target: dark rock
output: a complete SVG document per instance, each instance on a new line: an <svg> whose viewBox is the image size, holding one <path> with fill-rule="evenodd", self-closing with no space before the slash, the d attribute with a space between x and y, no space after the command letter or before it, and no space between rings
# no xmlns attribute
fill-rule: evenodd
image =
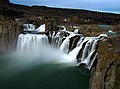
<svg viewBox="0 0 120 89"><path fill-rule="evenodd" d="M0 0L0 4L3 5L11 4L10 3L10 1L8 0Z"/></svg>
<svg viewBox="0 0 120 89"><path fill-rule="evenodd" d="M79 42L80 36L78 35L75 36L70 38L70 42L69 51L73 50L77 45L78 40Z"/></svg>

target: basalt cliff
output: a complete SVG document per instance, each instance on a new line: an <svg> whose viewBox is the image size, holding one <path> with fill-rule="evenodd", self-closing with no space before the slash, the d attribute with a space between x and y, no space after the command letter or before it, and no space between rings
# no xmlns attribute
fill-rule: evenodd
<svg viewBox="0 0 120 89"><path fill-rule="evenodd" d="M56 8L52 8L44 6L27 6L14 4L9 2L9 0L1 0L0 3L0 54L10 51L14 48L16 47L16 43L18 36L22 31L23 27L22 28L23 24L28 23L33 24L37 27L42 24L46 24L46 29L47 31L58 30L58 26L60 25L64 25L68 29L72 31L76 27L78 28L80 33L82 33L87 36L98 36L99 34L107 32L108 30L112 30L116 32L120 32L120 15L118 14L106 13L89 11L85 10L65 9ZM100 42L99 41L98 51L99 55L97 60L91 70L90 77L90 89L120 89L120 45L119 40L120 42L120 38L119 36L117 37L111 37ZM110 27L102 27L97 25L102 24L110 25Z"/></svg>
<svg viewBox="0 0 120 89"><path fill-rule="evenodd" d="M119 44L120 37L116 37L118 38L113 38L103 42L100 42L99 45L98 49L99 55L97 65L96 65L92 68L91 75L90 85L90 89L119 89L120 87L120 42Z"/></svg>

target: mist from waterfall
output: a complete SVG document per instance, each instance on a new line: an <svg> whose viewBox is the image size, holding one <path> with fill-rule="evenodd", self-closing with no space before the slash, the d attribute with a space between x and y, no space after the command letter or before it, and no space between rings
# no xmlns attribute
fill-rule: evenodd
<svg viewBox="0 0 120 89"><path fill-rule="evenodd" d="M17 72L25 69L29 67L29 68L33 67L37 65L48 64L65 64L66 67L74 66L78 66L82 64L85 64L89 70L92 66L97 57L98 54L96 50L97 44L101 37L101 35L97 37L86 37L81 34L79 34L75 31L76 32L70 32L66 30L61 30L56 32L55 31L49 32L49 35L41 34L33 34L28 32L26 33L22 33L18 36L17 47L17 52L16 52L11 56L11 60L9 60L8 66L3 68L4 72L6 70L16 70ZM23 25L26 26L25 31L31 31L30 28L33 31L34 26L30 24L30 26L28 26L28 24ZM38 32L45 31L45 25L41 25L43 26L36 29L40 31Z"/></svg>
<svg viewBox="0 0 120 89"><path fill-rule="evenodd" d="M63 62L67 63L68 61L68 63L72 61L68 59L70 59L69 56L58 49L51 45L50 44L47 36L44 34L36 35L38 34L20 34L18 38L17 49L18 54L19 52L19 56L24 57L28 57L28 59L33 59L35 62L35 59L40 59L40 63L47 62L54 62L52 61L57 62Z"/></svg>
<svg viewBox="0 0 120 89"><path fill-rule="evenodd" d="M73 32L67 31L65 27L63 30L55 31L49 31L49 34L46 35L44 32L45 32L45 25L43 25L35 29L34 25L30 24L24 24L25 28L23 33L19 34L16 46L16 52L9 54L6 55L0 58L0 83L1 83L0 87L5 87L5 89L10 88L12 89L28 89L31 83L31 88L29 89L34 89L36 88L36 84L38 84L37 87L44 89L51 89L49 88L52 87L60 87L58 88L51 88L52 89L68 89L72 87L77 88L79 87L83 89L87 89L87 86L84 84L87 84L89 80L89 71L93 65L95 60L96 60L98 55L97 50L97 45L99 40L103 39L107 35L103 34L97 37L86 37L82 34L79 34L77 29ZM67 85L71 83L71 87ZM85 66L83 67L79 67L80 65ZM23 85L19 85L19 83L21 84ZM15 88L14 87L16 84ZM22 86L23 88L20 87Z"/></svg>
<svg viewBox="0 0 120 89"><path fill-rule="evenodd" d="M103 35L101 35L97 37L86 37L81 34L78 33L78 29L73 32L67 31L64 26L64 29L66 30L62 30L49 32L49 35L41 34L36 34L28 33L30 32L23 34L25 33L20 34L18 38L17 47L17 51L21 57L28 57L25 59L30 59L34 61L37 59L38 62L36 63L42 63L46 62L47 63L52 62L57 63L55 62L59 63L59 62L72 64L72 67L74 64L74 66L82 64L86 64L88 69L92 69L91 68L94 62L97 57L98 54L96 50L97 44L99 39L100 41L101 37L101 36L104 37ZM42 32L40 31L45 32L45 25L42 25L39 27L34 31ZM26 27L25 31L30 31L31 28L34 28L34 26L30 25L31 26L26 25ZM33 31L32 29L31 31Z"/></svg>

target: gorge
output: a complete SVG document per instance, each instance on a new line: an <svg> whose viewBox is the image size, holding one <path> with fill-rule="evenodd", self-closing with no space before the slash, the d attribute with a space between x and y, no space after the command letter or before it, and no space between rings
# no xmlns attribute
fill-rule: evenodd
<svg viewBox="0 0 120 89"><path fill-rule="evenodd" d="M9 2L9 0L1 0L0 3L0 84L1 82L0 89L31 89L35 88L37 89L41 88L46 89L68 89L66 88L73 89L88 89L88 87L91 89L120 89L120 45L119 40L120 42L120 36L114 36L109 34L108 30L119 33L120 31L120 15L118 14L106 13L96 12L84 10L80 10L53 8L48 7L44 6L31 6L17 5ZM102 27L105 24L110 26ZM17 48L17 52L15 54L14 52ZM107 33L109 36L104 35ZM9 53L14 53L10 55Z"/></svg>
<svg viewBox="0 0 120 89"><path fill-rule="evenodd" d="M39 74L35 68L38 66L39 70L43 74L44 74L46 78L46 74L50 74L51 75L47 75L48 77L57 73L51 71L56 71L60 74L56 75L58 76L61 74L61 77L65 77L67 71L70 73L69 76L72 80L70 81L69 82L63 79L56 80L55 78L57 77L53 76L53 82L55 85L54 81L56 81L60 84L58 87L58 89L62 86L66 86L67 87L62 87L62 89L67 88L77 88L78 84L82 89L88 88L88 69L90 70L98 54L96 50L97 42L104 36L94 37L86 37L81 34L77 33L77 31L72 32L62 29L64 30L54 31L50 31L48 35L44 33L39 33L45 31L45 25L40 25L39 30L37 29L33 29L35 25L28 24L24 24L24 31L18 36L17 45L17 52L9 56L8 55L2 59L1 60L1 64L0 73L1 71L0 77L0 81L2 85L0 87L5 88L15 88L20 89L20 87L27 88L29 84L29 82L25 83L27 84L23 86L19 86L21 85L15 83L15 81L19 81L20 79L14 76L17 76L23 72L25 72L25 75L29 73L28 70L31 71L36 70L35 72L39 75L38 79L41 79L41 83L37 81L32 80L30 81L36 82L36 81L39 83L39 87L38 84L36 87L40 88L41 87L47 89L48 89L48 87L56 88L57 86L51 84L51 86L45 87L46 83L48 85L50 81L50 78L47 78L47 81L44 85L42 82L46 81L46 79L42 78L40 77L44 75ZM72 82L77 80L75 77L71 78L74 74L78 74L79 72L79 78L80 76L79 82L76 82L77 87L73 84L70 86L66 85L66 83L62 84L58 81L65 81L69 83L73 83ZM77 67L81 65L86 68L81 69L82 67L81 68ZM86 82L85 80L84 83L78 83L80 82L86 78ZM31 85L31 89L35 87L36 83L35 85L34 83L32 87ZM10 71L12 72L10 73L8 74L10 75L5 75ZM8 82L12 82L10 83L6 83L6 79ZM6 59L7 56L10 59ZM52 68L53 69L46 68L48 67ZM19 78L23 79L23 76ZM23 80L24 83L27 80ZM56 53L51 53L51 52L55 52ZM42 68L45 67L45 70ZM37 78L35 77L33 76L33 78ZM63 74L60 73L61 71ZM17 86L13 85L16 84ZM14 72L11 71L15 70L14 71ZM74 71L73 72L73 73L70 72ZM28 77L29 79L29 74ZM77 75L75 76L78 77Z"/></svg>

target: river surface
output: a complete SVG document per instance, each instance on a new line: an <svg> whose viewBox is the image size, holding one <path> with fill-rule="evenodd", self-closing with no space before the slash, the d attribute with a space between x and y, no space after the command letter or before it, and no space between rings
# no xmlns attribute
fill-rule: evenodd
<svg viewBox="0 0 120 89"><path fill-rule="evenodd" d="M104 28L111 28L113 26L109 25L100 24L96 26L98 26Z"/></svg>
<svg viewBox="0 0 120 89"><path fill-rule="evenodd" d="M18 65L16 65L18 61L13 60L12 58L7 58L8 57L4 58L0 58L0 89L88 89L89 81L89 70L87 69L76 66L66 66L66 64L62 63L56 63L58 64L52 63L45 63L34 65L30 64L26 66L25 66L21 63Z"/></svg>

